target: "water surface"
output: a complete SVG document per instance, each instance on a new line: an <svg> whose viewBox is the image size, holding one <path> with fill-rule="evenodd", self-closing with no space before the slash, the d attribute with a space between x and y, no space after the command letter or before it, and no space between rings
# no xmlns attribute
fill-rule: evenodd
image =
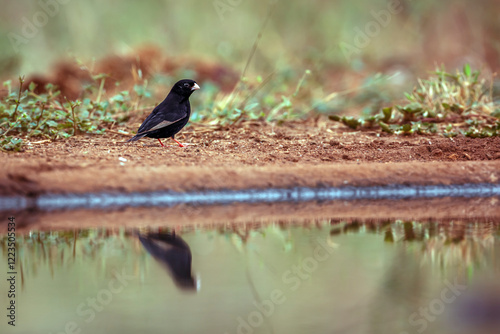
<svg viewBox="0 0 500 334"><path fill-rule="evenodd" d="M320 219L304 221L278 221L267 224L221 224L207 228L182 227L149 229L99 228L63 231L33 231L17 237L18 268L17 321L15 330L3 320L0 326L2 333L273 333L440 333L480 332L479 325L488 333L491 328L498 329L500 314L500 290L495 280L500 270L499 222L482 219L439 221L346 221ZM2 236L1 268L7 268L6 236ZM7 291L7 281L1 280L0 291Z"/></svg>

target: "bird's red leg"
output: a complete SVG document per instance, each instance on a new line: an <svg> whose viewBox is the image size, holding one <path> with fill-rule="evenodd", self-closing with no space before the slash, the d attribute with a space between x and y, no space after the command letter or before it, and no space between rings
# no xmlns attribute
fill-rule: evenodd
<svg viewBox="0 0 500 334"><path fill-rule="evenodd" d="M164 146L164 145L159 138L157 138L160 143L163 148Z"/></svg>
<svg viewBox="0 0 500 334"><path fill-rule="evenodd" d="M184 145L183 145L173 137L171 137L175 142L179 144L179 147L184 147Z"/></svg>

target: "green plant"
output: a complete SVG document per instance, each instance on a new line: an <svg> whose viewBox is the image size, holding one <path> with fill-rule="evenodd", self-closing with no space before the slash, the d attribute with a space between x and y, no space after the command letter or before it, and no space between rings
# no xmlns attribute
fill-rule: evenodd
<svg viewBox="0 0 500 334"><path fill-rule="evenodd" d="M500 106L498 101L494 101L491 94L488 90L485 79L479 79L480 75L479 71L472 72L468 63L461 71L457 71L455 75L447 72L442 68L435 71L435 75L427 80L418 80L418 86L410 93L405 94L405 103L385 108L374 113L357 118L334 115L328 116L332 120L341 122L352 128L378 128L382 131L389 133L402 134L408 134L412 133L425 134L437 133L451 137L460 134L470 137L487 137L500 135Z"/></svg>
<svg viewBox="0 0 500 334"><path fill-rule="evenodd" d="M4 83L8 92L7 96L0 101L0 149L18 151L22 150L26 140L32 137L38 137L56 140L62 138L66 138L79 133L88 133L99 134L104 132L109 127L116 122L124 121L133 104L138 105L140 98L149 94L144 86L136 89L138 98L133 102L128 91L124 91L105 99L102 92L103 82L105 75L96 76L96 87L87 87L88 92L97 94L97 98L85 97L81 100L71 101L67 99L62 100L58 88L51 84L45 86L46 93L40 94L35 93L35 86L32 82L27 89L23 90L24 77L19 77L19 88L13 92L11 80Z"/></svg>

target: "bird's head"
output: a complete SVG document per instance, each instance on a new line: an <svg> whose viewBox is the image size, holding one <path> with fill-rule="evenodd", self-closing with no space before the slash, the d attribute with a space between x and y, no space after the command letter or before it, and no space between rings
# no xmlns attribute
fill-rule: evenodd
<svg viewBox="0 0 500 334"><path fill-rule="evenodd" d="M193 80L188 79L184 79L179 81L173 86L172 91L173 91L180 95L185 97L189 97L194 91L200 89L200 86Z"/></svg>

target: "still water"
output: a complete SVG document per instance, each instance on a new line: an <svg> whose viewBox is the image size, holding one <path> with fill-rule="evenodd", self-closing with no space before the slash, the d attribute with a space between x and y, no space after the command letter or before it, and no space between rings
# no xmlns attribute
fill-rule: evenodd
<svg viewBox="0 0 500 334"><path fill-rule="evenodd" d="M350 221L319 219L317 220L238 224L225 223L208 227L148 228L134 229L113 227L58 231L32 231L17 234L16 327L9 326L3 311L0 333L310 333L396 333L500 333L500 222L481 219L434 221ZM7 237L1 234L2 246L0 265L3 273L7 271ZM9 282L2 278L0 285L2 311L8 306L6 294Z"/></svg>

